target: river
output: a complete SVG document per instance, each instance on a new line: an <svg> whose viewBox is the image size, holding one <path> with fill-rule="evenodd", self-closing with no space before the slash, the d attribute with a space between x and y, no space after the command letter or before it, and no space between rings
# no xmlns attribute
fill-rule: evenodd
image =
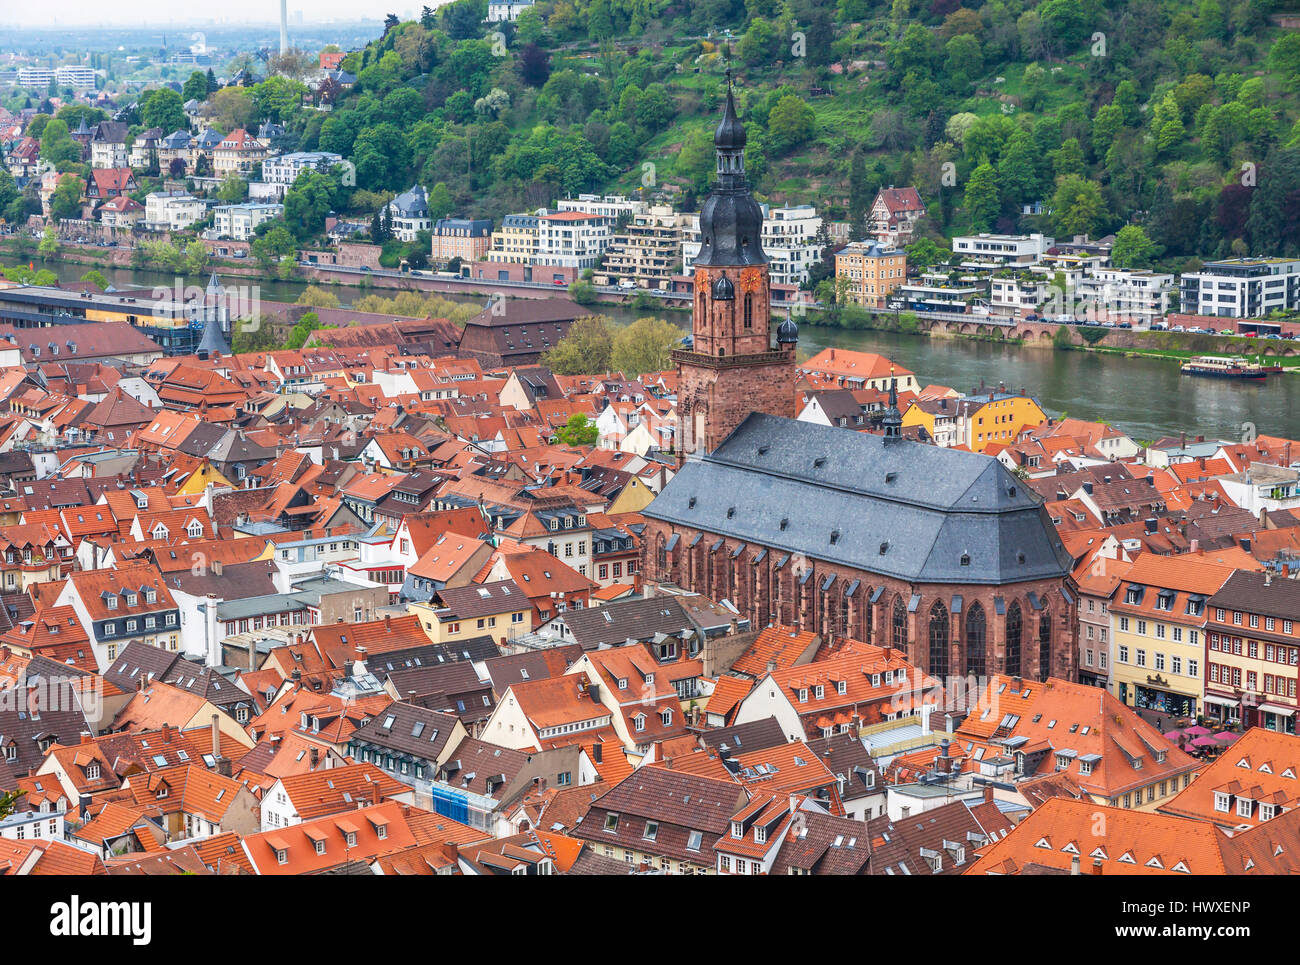
<svg viewBox="0 0 1300 965"><path fill-rule="evenodd" d="M1052 350L962 339L932 339L920 336L803 325L799 346L810 353L833 347L881 353L914 372L921 385L938 383L965 393L983 383L1025 389L1050 414L1106 421L1142 442L1182 432L1237 441L1245 432L1300 438L1300 375L1278 375L1256 384L1182 376L1175 360ZM118 287L174 285L174 277L166 273L113 268L103 273ZM262 299L293 302L306 285L301 282L261 282ZM601 305L593 308L623 324L648 313L623 306ZM48 265L64 281L76 280L86 269L86 265ZM345 306L362 293L357 289L337 285L330 288ZM686 313L674 311L665 316L683 327L689 322ZM442 295L450 300L483 303L478 296ZM384 289L369 289L366 293L392 294ZM206 276L189 283L205 284Z"/></svg>

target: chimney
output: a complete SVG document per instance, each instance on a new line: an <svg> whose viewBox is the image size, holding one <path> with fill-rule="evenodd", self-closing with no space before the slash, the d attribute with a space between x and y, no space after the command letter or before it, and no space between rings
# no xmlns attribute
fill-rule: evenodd
<svg viewBox="0 0 1300 965"><path fill-rule="evenodd" d="M1080 864L1080 860L1078 855L1071 856L1070 875L1081 875Z"/></svg>
<svg viewBox="0 0 1300 965"><path fill-rule="evenodd" d="M312 747L310 750L310 769L314 771L317 767L319 762L319 752L318 748Z"/></svg>
<svg viewBox="0 0 1300 965"><path fill-rule="evenodd" d="M1023 682L1022 678L1018 673L1012 677L1012 693L1019 693L1023 688Z"/></svg>
<svg viewBox="0 0 1300 965"><path fill-rule="evenodd" d="M1102 875L1102 859L1098 858L1095 858L1092 867L1091 874L1098 876Z"/></svg>
<svg viewBox="0 0 1300 965"><path fill-rule="evenodd" d="M169 723L163 723L161 735L163 743L171 743L171 728Z"/></svg>
<svg viewBox="0 0 1300 965"><path fill-rule="evenodd" d="M994 803L994 792L991 784L985 784L983 790L983 803L990 804Z"/></svg>
<svg viewBox="0 0 1300 965"><path fill-rule="evenodd" d="M220 743L219 715L214 713L211 717L211 725L212 753L215 758L221 758Z"/></svg>
<svg viewBox="0 0 1300 965"><path fill-rule="evenodd" d="M384 618L384 622L385 632L392 633L391 624L391 615L385 614Z"/></svg>
<svg viewBox="0 0 1300 965"><path fill-rule="evenodd" d="M82 733L80 736L80 745L86 745L92 743L93 739L91 735L87 733Z"/></svg>

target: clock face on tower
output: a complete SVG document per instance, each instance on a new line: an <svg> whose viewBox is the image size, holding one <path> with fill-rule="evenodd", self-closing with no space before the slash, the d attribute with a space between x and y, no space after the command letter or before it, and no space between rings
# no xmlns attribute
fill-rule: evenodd
<svg viewBox="0 0 1300 965"><path fill-rule="evenodd" d="M679 462L688 454L712 450L752 411L794 417L793 365L797 328L788 319L774 335L771 319L771 293L768 259L762 248L763 210L752 194L744 170L745 129L738 116L728 70L728 88L723 117L715 133L716 184L702 206L699 220L701 247L694 264L693 349L674 353L679 372L678 423L681 437L678 446Z"/></svg>

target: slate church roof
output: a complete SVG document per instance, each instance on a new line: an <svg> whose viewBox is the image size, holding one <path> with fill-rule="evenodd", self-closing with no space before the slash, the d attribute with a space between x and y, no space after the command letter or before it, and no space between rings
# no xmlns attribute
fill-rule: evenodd
<svg viewBox="0 0 1300 965"><path fill-rule="evenodd" d="M825 560L911 582L993 584L1060 578L1071 572L1071 560L1039 498L996 459L978 454L811 424L752 412L713 453L688 462L642 514L649 518L749 542L781 552Z"/></svg>

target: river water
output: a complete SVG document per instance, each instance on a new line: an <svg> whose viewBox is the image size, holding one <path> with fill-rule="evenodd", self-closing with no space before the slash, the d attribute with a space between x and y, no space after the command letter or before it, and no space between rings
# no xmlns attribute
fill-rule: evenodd
<svg viewBox="0 0 1300 965"><path fill-rule="evenodd" d="M1182 432L1236 441L1249 432L1293 438L1300 437L1300 375L1278 375L1256 384L1182 376L1176 360L1059 351L961 339L932 339L928 337L803 325L799 347L812 353L831 346L883 354L914 372L921 385L938 383L966 393L983 383L1027 390L1051 416L1066 415L1108 422L1142 442ZM118 269L103 272L118 287L174 285L174 276L159 272ZM294 301L306 285L300 282L262 282L259 297L273 301ZM600 305L594 309L623 324L647 313L620 306ZM64 281L76 280L87 268L78 264L48 265ZM362 293L357 289L338 285L330 288L345 306ZM673 311L665 316L683 327L689 323L688 313ZM483 303L479 296L441 295L450 300ZM367 293L392 294L384 289L369 289ZM188 283L204 284L207 276Z"/></svg>

